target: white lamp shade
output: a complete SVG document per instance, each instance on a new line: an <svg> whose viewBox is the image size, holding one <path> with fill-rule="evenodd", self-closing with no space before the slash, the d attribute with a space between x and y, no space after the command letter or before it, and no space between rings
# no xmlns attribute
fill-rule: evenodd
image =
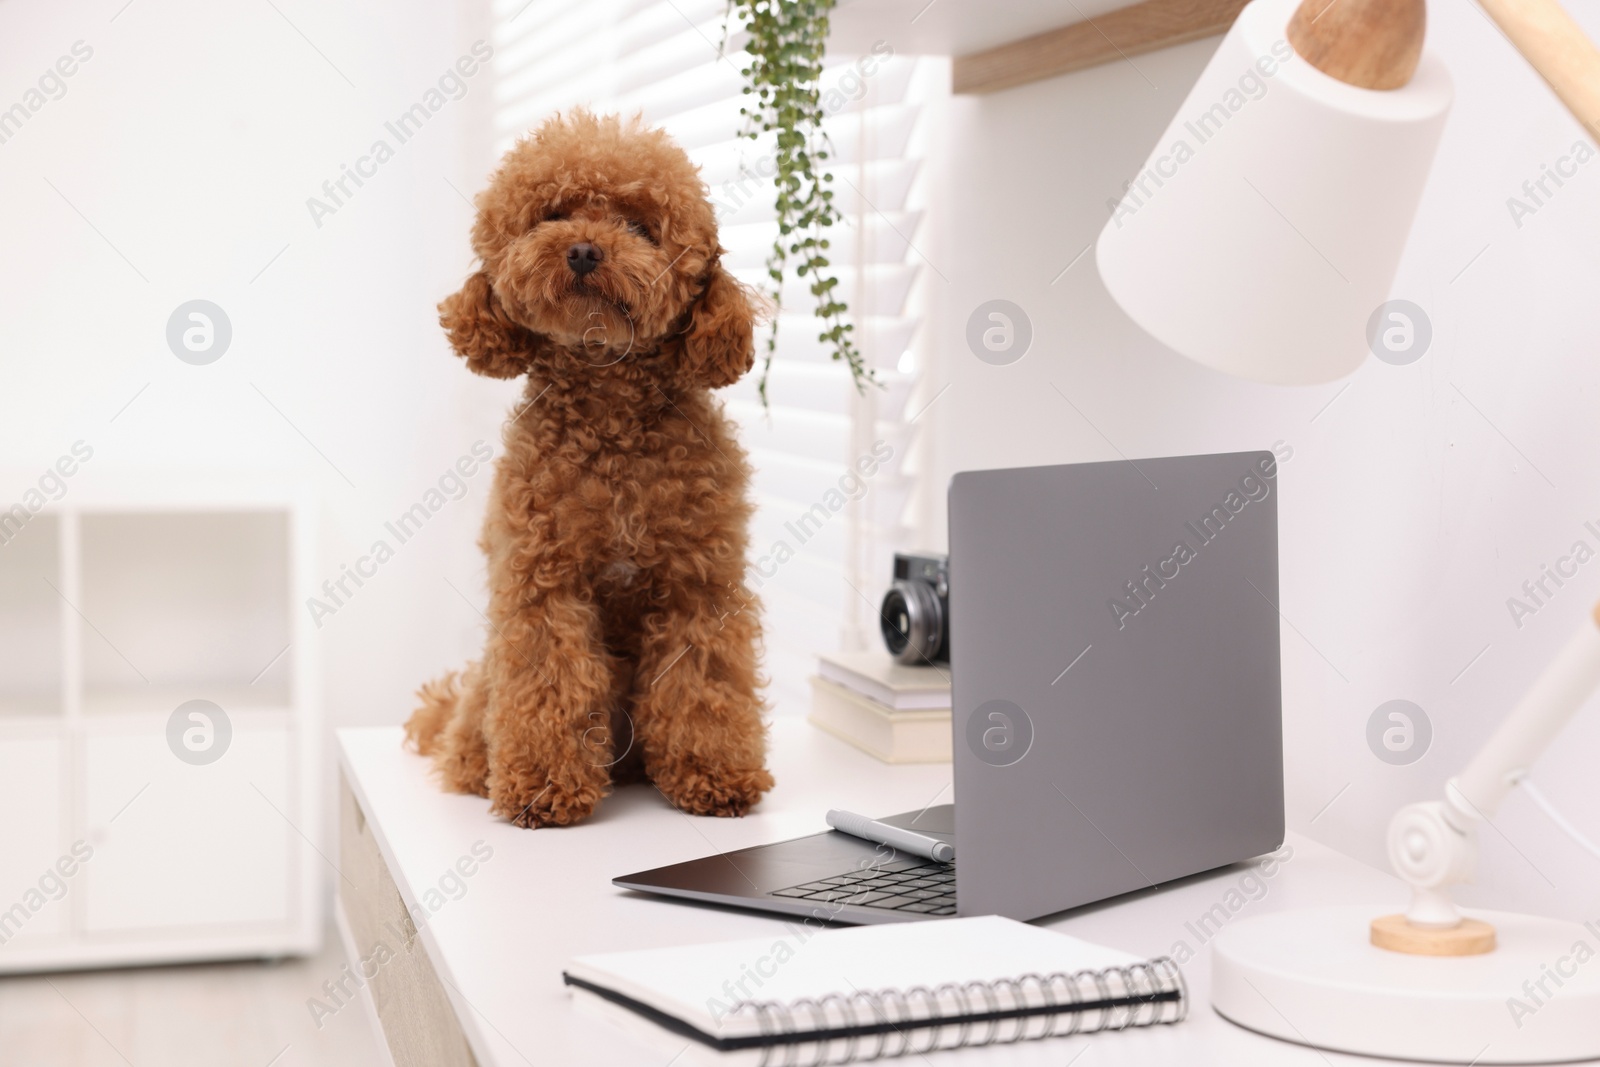
<svg viewBox="0 0 1600 1067"><path fill-rule="evenodd" d="M1320 384L1350 374L1369 353L1367 323L1387 298L1453 97L1452 82L1444 66L1425 54L1410 84L1388 92L1356 88L1322 73L1292 52L1286 28L1300 0L1255 0L1244 9L1097 240L1097 260L1106 287L1130 317L1161 342L1209 367L1256 380L1284 384Z"/></svg>

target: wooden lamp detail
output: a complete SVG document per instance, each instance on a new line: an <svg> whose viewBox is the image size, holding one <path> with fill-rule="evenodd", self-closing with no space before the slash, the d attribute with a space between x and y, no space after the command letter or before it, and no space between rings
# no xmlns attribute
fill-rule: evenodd
<svg viewBox="0 0 1600 1067"><path fill-rule="evenodd" d="M1514 46L1544 79L1591 136L1600 139L1600 51L1556 0L1479 0L1480 5L1499 26Z"/></svg>
<svg viewBox="0 0 1600 1067"><path fill-rule="evenodd" d="M1409 83L1421 58L1426 28L1426 0L1304 0L1287 27L1287 39L1298 55L1323 73L1351 85L1372 90L1397 90Z"/></svg>
<svg viewBox="0 0 1600 1067"><path fill-rule="evenodd" d="M1373 919L1370 930L1371 943L1380 948L1414 955L1437 956L1460 956L1479 955L1492 951L1496 946L1496 933L1493 926L1480 920L1463 918L1458 926L1444 929L1417 927L1410 923L1402 913Z"/></svg>

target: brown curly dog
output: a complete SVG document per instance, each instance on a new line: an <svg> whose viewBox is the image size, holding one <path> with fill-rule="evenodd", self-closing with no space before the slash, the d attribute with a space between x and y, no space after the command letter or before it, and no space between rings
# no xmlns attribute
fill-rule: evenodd
<svg viewBox="0 0 1600 1067"><path fill-rule="evenodd" d="M493 812L523 827L570 824L590 814L613 783L646 776L673 805L691 814L741 816L770 788L757 661L760 630L755 599L744 585L750 467L712 390L733 383L751 367L758 302L723 267L714 214L696 166L663 132L581 111L549 120L510 151L479 200L472 245L483 266L439 307L453 349L476 373L502 378L528 375L524 399L506 427L480 546L487 555L490 593L488 642L482 660L423 687L406 731L411 745L433 759L447 789L490 797Z"/></svg>

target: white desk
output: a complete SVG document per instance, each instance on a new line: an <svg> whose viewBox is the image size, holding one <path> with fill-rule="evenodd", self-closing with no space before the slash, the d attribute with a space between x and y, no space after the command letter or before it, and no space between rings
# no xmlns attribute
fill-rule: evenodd
<svg viewBox="0 0 1600 1067"><path fill-rule="evenodd" d="M607 798L594 818L574 828L525 831L488 816L486 800L440 793L421 758L402 751L399 727L339 732L345 791L340 857L340 920L354 959L373 957L377 937L395 958L374 964L362 994L386 1030L397 1067L544 1064L664 1065L660 1049L574 1009L560 975L566 960L584 953L760 936L782 929L777 917L655 899L619 890L609 880L620 874L817 831L829 806L884 815L949 800L950 765L887 766L795 719L773 725L771 765L779 784L754 814L742 819L691 818L671 808L650 787L628 787ZM1394 878L1295 835L1290 857L1251 899L1238 887L1252 867L1238 867L1071 913L1046 925L1143 955L1169 954L1181 940L1197 952L1184 969L1192 997L1189 1020L1175 1026L936 1054L924 1062L1065 1065L1084 1052L1082 1067L1155 1064L1286 1065L1370 1064L1377 1061L1313 1051L1242 1031L1213 1013L1209 1001L1209 950L1202 940L1201 918L1212 912L1211 924L1289 907L1370 901L1376 912L1399 907L1406 895ZM409 948L371 919L372 908L397 907L386 877L409 907L438 906ZM436 892L448 872L478 844L493 855L460 881L459 900ZM428 997L429 972L436 975L432 1016Z"/></svg>

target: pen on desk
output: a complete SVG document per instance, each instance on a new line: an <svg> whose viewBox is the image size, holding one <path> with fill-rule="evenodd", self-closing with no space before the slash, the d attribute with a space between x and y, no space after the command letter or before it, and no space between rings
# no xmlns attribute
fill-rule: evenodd
<svg viewBox="0 0 1600 1067"><path fill-rule="evenodd" d="M870 841L892 847L898 851L950 864L955 858L954 845L938 838L895 826L854 813L834 809L827 812L826 821L833 829Z"/></svg>

